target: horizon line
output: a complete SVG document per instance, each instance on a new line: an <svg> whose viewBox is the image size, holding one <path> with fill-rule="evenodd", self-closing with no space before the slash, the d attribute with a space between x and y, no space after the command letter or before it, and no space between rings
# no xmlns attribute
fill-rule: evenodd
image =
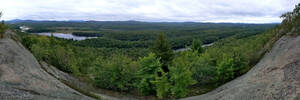
<svg viewBox="0 0 300 100"><path fill-rule="evenodd" d="M10 20L4 20L5 22L16 21L16 20L19 21L49 21L66 22L87 22L91 21L98 22L130 22L130 21L134 22L138 22L153 23L214 23L218 24L219 22L219 24L223 23L234 24L279 24L282 22L266 22L262 23L256 22L258 23L252 22L235 22L219 21L148 21L132 20L60 20L48 19L44 20L28 19L12 19Z"/></svg>

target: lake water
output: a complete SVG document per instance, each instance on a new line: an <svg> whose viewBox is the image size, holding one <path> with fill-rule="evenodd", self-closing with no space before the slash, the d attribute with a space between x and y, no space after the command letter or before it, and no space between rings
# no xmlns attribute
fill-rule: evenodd
<svg viewBox="0 0 300 100"><path fill-rule="evenodd" d="M67 39L78 40L82 40L96 38L98 37L91 37L81 36L77 36L70 34L60 33L51 33L45 32L47 33L30 33L32 34L43 35L47 36L51 36L51 34L53 34L54 37Z"/></svg>
<svg viewBox="0 0 300 100"><path fill-rule="evenodd" d="M187 50L190 50L191 49L190 46L187 48L180 48L173 51L175 52L179 52ZM214 43L209 43L211 44L203 44L202 47L212 46Z"/></svg>

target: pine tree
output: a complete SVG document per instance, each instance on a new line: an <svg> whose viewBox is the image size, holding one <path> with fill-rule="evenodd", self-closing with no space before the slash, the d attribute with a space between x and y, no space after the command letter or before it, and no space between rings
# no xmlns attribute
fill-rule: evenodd
<svg viewBox="0 0 300 100"><path fill-rule="evenodd" d="M155 81L151 81L151 83L155 85L156 95L160 98L162 98L169 95L170 91L170 89L172 86L168 78L168 73L164 73L162 69L160 67L159 72L162 74L160 75L156 74L155 77Z"/></svg>
<svg viewBox="0 0 300 100"><path fill-rule="evenodd" d="M144 95L154 94L155 92L155 83L154 83L150 81L155 81L157 77L157 73L160 72L162 64L160 62L155 56L155 54L151 53L149 55L143 58L140 58L139 64L140 62L140 68L137 73L139 80L136 84L136 86L140 93L142 93Z"/></svg>
<svg viewBox="0 0 300 100"><path fill-rule="evenodd" d="M221 84L222 84L234 78L234 59L231 57L225 54L224 53L223 59L219 61L216 67L216 75L217 73L216 78L219 83L218 84L218 85Z"/></svg>
<svg viewBox="0 0 300 100"><path fill-rule="evenodd" d="M192 52L191 53L186 53L179 57L176 57L173 61L172 65L170 66L170 70L169 74L171 83L172 81L172 86L170 90L173 97L178 98L186 96L189 92L189 86L196 84L197 81L194 80L192 76L193 75L193 71L192 73L191 69L193 61L191 60L196 59L194 55L194 58Z"/></svg>
<svg viewBox="0 0 300 100"><path fill-rule="evenodd" d="M202 53L203 51L202 45L202 41L200 40L193 40L191 47L191 48L193 51L197 51L198 53Z"/></svg>
<svg viewBox="0 0 300 100"><path fill-rule="evenodd" d="M160 34L154 44L152 48L151 47L151 51L157 56L158 59L159 57L162 64L162 68L164 72L168 72L169 71L168 66L169 62L172 61L172 60L174 56L173 50L171 48L165 35L164 34Z"/></svg>

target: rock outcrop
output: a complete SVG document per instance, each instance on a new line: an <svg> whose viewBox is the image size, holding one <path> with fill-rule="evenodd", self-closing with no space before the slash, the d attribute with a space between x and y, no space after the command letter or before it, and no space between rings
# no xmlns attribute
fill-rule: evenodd
<svg viewBox="0 0 300 100"><path fill-rule="evenodd" d="M203 95L186 98L181 100L300 100L300 36L294 37L288 36L284 36L275 43L271 51L265 54L265 55L256 66L253 67L249 72L242 76L230 82L229 82L213 91Z"/></svg>
<svg viewBox="0 0 300 100"><path fill-rule="evenodd" d="M43 69L41 67L39 63L31 53L19 43L9 38L0 39L0 100L58 100L92 100L93 98L88 97L82 94L67 86L49 74Z"/></svg>

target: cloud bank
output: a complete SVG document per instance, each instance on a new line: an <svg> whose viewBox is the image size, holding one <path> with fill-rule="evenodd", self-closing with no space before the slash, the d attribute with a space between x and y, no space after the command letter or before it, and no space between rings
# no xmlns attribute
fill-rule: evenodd
<svg viewBox="0 0 300 100"><path fill-rule="evenodd" d="M0 0L0 9L4 14L3 19L6 20L19 19L42 20L87 20L110 21L121 21L132 20L154 22L184 22L188 21L195 22L223 22L256 23L268 23L279 22L282 20L278 17L284 13L293 9L295 4L299 3L299 0Z"/></svg>

